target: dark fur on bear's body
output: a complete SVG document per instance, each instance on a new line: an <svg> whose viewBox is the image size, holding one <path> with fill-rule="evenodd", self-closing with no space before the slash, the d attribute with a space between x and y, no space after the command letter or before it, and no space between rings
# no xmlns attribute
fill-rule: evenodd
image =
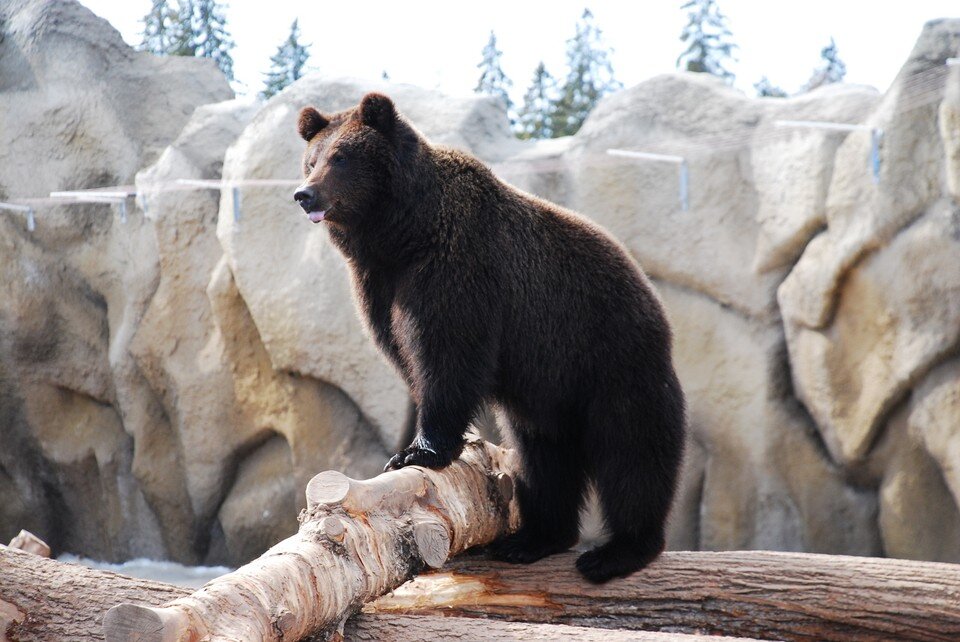
<svg viewBox="0 0 960 642"><path fill-rule="evenodd" d="M684 400L671 362L671 334L661 306L644 274L616 241L587 219L506 185L469 154L431 145L397 114L389 98L369 93L357 108L327 116L307 107L300 113L299 132L309 143L304 159L305 182L294 196L315 222L322 218L349 264L362 313L377 343L406 379L418 409L415 442L389 460L388 469L414 465L443 468L460 453L468 424L486 400L499 405L509 419L509 435L521 455L523 467L517 487L522 530L492 545L493 555L510 561L529 562L573 546L578 537L578 513L590 478L596 485L611 540L577 559L577 566L589 580L600 582L642 568L663 550L665 522L674 492L683 450Z"/></svg>

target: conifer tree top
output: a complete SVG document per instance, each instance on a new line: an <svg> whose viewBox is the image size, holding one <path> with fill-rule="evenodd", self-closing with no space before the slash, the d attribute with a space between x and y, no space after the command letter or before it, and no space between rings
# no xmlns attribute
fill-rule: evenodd
<svg viewBox="0 0 960 642"><path fill-rule="evenodd" d="M680 40L686 44L686 48L677 59L677 67L687 71L711 74L722 78L731 84L735 76L725 65L734 60L733 51L737 47L731 40L732 35L727 23L727 19L721 12L716 0L689 0L681 6L688 11L688 23L682 30Z"/></svg>
<svg viewBox="0 0 960 642"><path fill-rule="evenodd" d="M500 61L502 53L497 47L495 33L491 30L489 39L482 51L482 61L476 66L482 71L474 92L500 97L509 111L514 106L509 95L509 89L513 83L506 75L502 69Z"/></svg>
<svg viewBox="0 0 960 642"><path fill-rule="evenodd" d="M278 46L276 53L270 59L271 63L270 70L265 74L264 88L259 94L264 98L269 98L302 77L306 63L309 58L309 45L300 42L300 31L298 21L296 18L292 24L288 35L284 42Z"/></svg>
<svg viewBox="0 0 960 642"><path fill-rule="evenodd" d="M568 74L560 90L560 96L553 113L555 129L553 136L571 135L577 132L594 106L605 95L623 86L614 77L610 56L611 50L603 44L602 33L593 20L593 14L589 9L585 9L575 29L575 35L567 41L567 50Z"/></svg>

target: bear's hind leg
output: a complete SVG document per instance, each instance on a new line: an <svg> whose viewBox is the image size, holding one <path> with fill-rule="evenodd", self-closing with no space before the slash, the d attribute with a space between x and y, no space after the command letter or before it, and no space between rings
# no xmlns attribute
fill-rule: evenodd
<svg viewBox="0 0 960 642"><path fill-rule="evenodd" d="M611 534L609 541L581 555L576 562L577 569L591 582L600 583L616 577L623 577L643 568L659 556L664 549L667 517L675 490L683 448L683 415L682 398L672 399L662 399L660 408L646 408L642 411L626 413L619 417L607 408L607 414L593 417L586 451L591 455L591 471L598 493L606 525Z"/></svg>
<svg viewBox="0 0 960 642"><path fill-rule="evenodd" d="M577 441L560 431L549 433L539 430L534 434L515 426L514 433L517 447L521 456L522 470L516 486L521 518L521 529L493 543L487 548L494 558L514 563L530 563L549 555L567 550L577 542L579 531L579 511L585 491L585 473L583 459L576 447Z"/></svg>

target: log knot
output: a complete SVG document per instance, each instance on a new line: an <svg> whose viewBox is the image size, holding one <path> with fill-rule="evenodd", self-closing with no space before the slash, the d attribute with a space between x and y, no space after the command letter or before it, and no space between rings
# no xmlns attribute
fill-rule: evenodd
<svg viewBox="0 0 960 642"><path fill-rule="evenodd" d="M276 607L271 617L271 624L276 636L282 639L295 627L297 619L295 615L283 605Z"/></svg>

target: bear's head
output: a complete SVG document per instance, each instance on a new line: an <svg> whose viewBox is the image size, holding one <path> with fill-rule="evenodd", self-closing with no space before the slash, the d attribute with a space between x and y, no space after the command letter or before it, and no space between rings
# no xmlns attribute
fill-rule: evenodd
<svg viewBox="0 0 960 642"><path fill-rule="evenodd" d="M308 144L303 157L304 182L293 195L314 224L325 220L342 234L368 226L386 223L383 218L391 212L397 184L404 180L401 176L419 142L416 132L397 112L392 101L381 93L366 94L357 107L331 115L323 114L313 107L306 107L299 112L298 133Z"/></svg>

